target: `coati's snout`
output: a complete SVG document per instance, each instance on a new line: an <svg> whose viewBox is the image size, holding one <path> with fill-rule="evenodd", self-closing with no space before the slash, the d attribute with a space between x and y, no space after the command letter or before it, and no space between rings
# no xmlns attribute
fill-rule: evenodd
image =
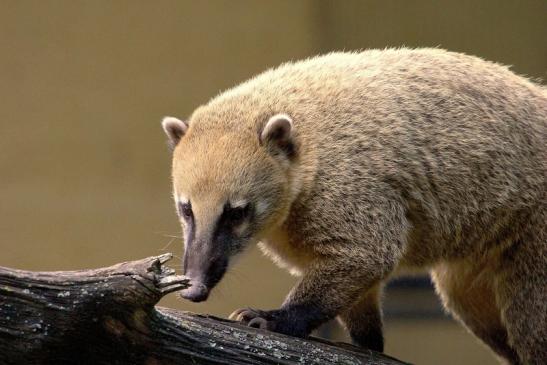
<svg viewBox="0 0 547 365"><path fill-rule="evenodd" d="M203 284L199 282L192 281L191 284L192 286L180 292L181 297L188 300L195 302L199 302L204 301L208 298L209 293L209 289Z"/></svg>
<svg viewBox="0 0 547 365"><path fill-rule="evenodd" d="M219 281L221 280L225 273L228 265L228 258L226 254L216 257L211 257L211 254L195 248L187 248L183 259L183 269L184 275L191 279L191 287L181 291L180 295L184 298L196 302L205 301L208 297L210 292Z"/></svg>
<svg viewBox="0 0 547 365"><path fill-rule="evenodd" d="M219 204L202 202L194 208L190 201L178 203L179 209L179 214L185 225L185 250L183 260L183 272L191 281L191 286L180 293L182 297L191 301L198 302L206 300L210 292L223 277L227 269L231 256L240 251L248 240L248 236L245 232L252 218L252 209L249 203L239 206L234 206L227 202L221 209L217 208Z"/></svg>

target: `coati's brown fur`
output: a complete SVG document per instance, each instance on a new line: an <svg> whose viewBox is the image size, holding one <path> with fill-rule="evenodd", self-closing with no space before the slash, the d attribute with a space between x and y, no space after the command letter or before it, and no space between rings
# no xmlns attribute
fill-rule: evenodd
<svg viewBox="0 0 547 365"><path fill-rule="evenodd" d="M393 49L348 53L334 53L274 68L224 93L197 109L187 122L167 117L162 124L174 146L173 165L174 195L180 209L185 233L185 271L196 283L183 297L202 301L225 272L230 257L256 241L276 262L302 277L279 310L263 311L248 309L236 311L234 316L242 322L297 336L305 336L322 323L339 315L357 343L378 350L383 350L379 297L383 282L399 269L429 269L445 308L504 359L512 363L547 364L547 252L546 167L547 89L511 72L508 68L474 57L437 49Z"/></svg>

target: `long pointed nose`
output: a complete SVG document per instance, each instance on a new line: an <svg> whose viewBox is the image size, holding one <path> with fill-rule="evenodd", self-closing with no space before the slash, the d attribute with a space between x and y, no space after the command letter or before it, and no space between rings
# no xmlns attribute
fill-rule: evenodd
<svg viewBox="0 0 547 365"><path fill-rule="evenodd" d="M206 284L207 280L208 262L208 252L204 249L205 245L202 243L189 247L188 245L184 254L183 267L184 275L190 279L191 286L181 291L180 294L183 298L196 302L200 302L206 300L209 294L209 289Z"/></svg>
<svg viewBox="0 0 547 365"><path fill-rule="evenodd" d="M220 280L226 271L228 264L228 260L227 253L222 251L221 247L217 247L216 250L211 249L212 245L208 247L204 243L202 246L187 248L184 255L183 269L184 273L190 280L190 287L181 291L180 294L183 298L196 302L205 301L208 297L210 292Z"/></svg>
<svg viewBox="0 0 547 365"><path fill-rule="evenodd" d="M183 261L183 269L184 273L190 280L191 286L179 293L184 298L196 302L200 302L207 299L211 290L218 282L226 270L227 256L227 252L225 242L218 240L215 234L218 218L221 213L222 204L215 203L201 206L196 204L194 213L195 219L195 232L187 238L185 245L185 249ZM203 207L216 207L207 209Z"/></svg>
<svg viewBox="0 0 547 365"><path fill-rule="evenodd" d="M209 289L202 283L198 281L191 280L191 286L185 289L180 292L181 297L182 297L193 302L199 302L204 301L208 298L209 294Z"/></svg>

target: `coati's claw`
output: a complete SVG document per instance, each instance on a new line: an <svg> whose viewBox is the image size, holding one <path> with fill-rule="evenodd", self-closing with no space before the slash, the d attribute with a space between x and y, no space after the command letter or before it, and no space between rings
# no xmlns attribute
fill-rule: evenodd
<svg viewBox="0 0 547 365"><path fill-rule="evenodd" d="M244 324L248 325L248 324L251 320L260 316L260 315L259 311L251 309L252 308L243 308L235 311L230 317L232 319L243 323Z"/></svg>
<svg viewBox="0 0 547 365"><path fill-rule="evenodd" d="M255 310L251 308L242 308L233 312L229 317L229 319L237 321L241 323L250 327L265 329L273 330L273 321L272 315L265 311Z"/></svg>
<svg viewBox="0 0 547 365"><path fill-rule="evenodd" d="M268 321L265 319L260 317L256 317L249 321L248 326L250 327L264 329L270 329L268 325Z"/></svg>
<svg viewBox="0 0 547 365"><path fill-rule="evenodd" d="M251 311L251 309L249 308L240 308L231 313L229 317L227 317L231 320L236 321L242 321L241 316L243 312L247 311Z"/></svg>

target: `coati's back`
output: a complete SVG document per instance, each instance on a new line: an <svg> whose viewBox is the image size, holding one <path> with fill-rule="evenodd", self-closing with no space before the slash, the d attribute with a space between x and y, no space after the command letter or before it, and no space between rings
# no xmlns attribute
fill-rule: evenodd
<svg viewBox="0 0 547 365"><path fill-rule="evenodd" d="M196 120L203 111L208 117L203 129L209 128L207 122L219 127L248 129L264 124L269 116L276 113L286 113L292 117L299 158L296 167L304 183L305 208L321 218L311 222L297 211L290 220L302 235L313 236L335 225L350 238L358 235L360 217L369 214L379 196L400 200L408 210L409 221L414 228L408 236L410 252L414 243L425 247L446 246L430 251L421 249L419 255L409 260L421 265L442 256L465 255L471 249L487 244L517 219L525 219L527 209L541 203L545 191L546 157L545 148L547 104L547 94L544 88L514 74L505 67L475 57L433 49L369 50L361 53L335 53L295 63L286 64L262 74L214 99L196 113ZM499 212L507 210L501 219Z"/></svg>

